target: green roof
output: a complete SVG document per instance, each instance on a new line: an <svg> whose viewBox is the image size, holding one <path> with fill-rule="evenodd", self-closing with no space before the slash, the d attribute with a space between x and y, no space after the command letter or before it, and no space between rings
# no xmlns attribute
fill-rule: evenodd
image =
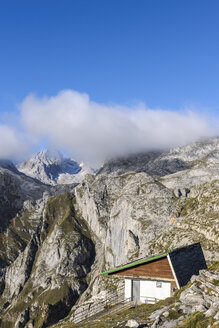
<svg viewBox="0 0 219 328"><path fill-rule="evenodd" d="M138 265L153 261L154 260L156 260L167 256L168 253L164 253L162 254L145 259L130 263L123 266L112 269L101 273L101 274L105 275L103 274L108 274L112 273L126 269L133 267L137 265Z"/></svg>

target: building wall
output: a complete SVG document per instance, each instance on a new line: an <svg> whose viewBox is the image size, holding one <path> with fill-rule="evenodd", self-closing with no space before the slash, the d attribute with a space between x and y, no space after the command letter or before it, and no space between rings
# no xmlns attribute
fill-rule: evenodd
<svg viewBox="0 0 219 328"><path fill-rule="evenodd" d="M171 280L175 281L167 258L162 258L152 262L141 264L140 265L117 272L113 273L113 275L128 277L139 278L159 278L164 279Z"/></svg>
<svg viewBox="0 0 219 328"><path fill-rule="evenodd" d="M125 298L128 299L126 298L131 298L132 296L132 280L130 279L125 279Z"/></svg>
<svg viewBox="0 0 219 328"><path fill-rule="evenodd" d="M172 286L171 282L156 280L138 279L140 283L140 289L139 300L144 303L146 299L146 297L149 298L156 298L157 300L164 299L171 296L171 290ZM132 279L125 278L125 299L130 298L133 296L132 287ZM150 301L154 301L153 299Z"/></svg>
<svg viewBox="0 0 219 328"><path fill-rule="evenodd" d="M140 301L145 302L145 297L150 297L155 298L159 300L164 299L171 296L171 284L170 282L151 280L141 280L140 283Z"/></svg>

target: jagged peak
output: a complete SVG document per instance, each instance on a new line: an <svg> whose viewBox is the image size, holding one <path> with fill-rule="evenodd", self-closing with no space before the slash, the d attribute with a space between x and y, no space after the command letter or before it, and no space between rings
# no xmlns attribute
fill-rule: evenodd
<svg viewBox="0 0 219 328"><path fill-rule="evenodd" d="M61 164L61 163L63 160L64 159L62 154L59 150L55 149L45 149L31 156L26 162L29 161L40 161L44 163L54 163Z"/></svg>
<svg viewBox="0 0 219 328"><path fill-rule="evenodd" d="M79 163L71 158L65 158L59 150L55 149L45 149L33 155L25 161L17 165L18 170L28 176L35 178L40 181L47 184L53 185L60 184L64 184L79 183L83 178L86 173L90 173L92 170L83 163Z"/></svg>

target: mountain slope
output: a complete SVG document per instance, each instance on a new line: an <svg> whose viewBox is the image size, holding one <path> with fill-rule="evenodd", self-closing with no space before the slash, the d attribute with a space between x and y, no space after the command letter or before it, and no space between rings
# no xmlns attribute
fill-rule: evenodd
<svg viewBox="0 0 219 328"><path fill-rule="evenodd" d="M0 167L0 205L1 203L0 212L0 231L3 231L6 227L9 219L13 217L13 216L18 210L22 208L23 204L26 200L34 200L42 198L44 192L48 190L47 186L40 183L38 183L34 180L30 178L23 175L19 174L19 172L14 172L5 168Z"/></svg>
<svg viewBox="0 0 219 328"><path fill-rule="evenodd" d="M119 159L105 165L96 175L88 174L79 185L59 185L49 186L24 175L1 168L0 173L0 184L1 188L0 201L3 209L0 216L2 230L0 234L0 309L1 327L14 328L44 328L56 323L61 319L63 325L73 321L75 313L87 307L92 303L97 303L104 299L110 291L115 290L122 282L108 281L99 273L117 265L124 264L141 257L145 257L166 251L170 246L179 247L200 240L208 263L219 259L218 229L219 197L218 160L219 156L218 145L218 137L162 153L144 154L133 156L127 160Z"/></svg>
<svg viewBox="0 0 219 328"><path fill-rule="evenodd" d="M86 289L87 285L86 277L90 269L94 258L95 252L93 243L90 238L90 233L83 221L76 218L74 212L73 198L69 193L52 197L47 204L43 216L41 223L36 231L31 238L25 249L7 269L5 276L5 287L2 295L0 304L4 313L1 323L1 327L19 327L19 319L17 324L17 319L22 312L26 319L31 318L35 327L47 326L66 316L82 292Z"/></svg>
<svg viewBox="0 0 219 328"><path fill-rule="evenodd" d="M117 328L131 327L142 328L146 327L161 328L169 328L173 327L178 328L197 328L218 327L219 321L218 308L218 297L219 287L217 286L219 279L219 275L213 271L202 270L199 276L193 276L190 283L176 292L173 297L162 300L155 304L144 304L115 314L111 314L109 308L109 314L104 316L77 324L71 323L71 322L54 325L58 328L78 328L82 327L89 328L101 328L105 327L110 328L119 327Z"/></svg>
<svg viewBox="0 0 219 328"><path fill-rule="evenodd" d="M171 189L179 187L183 188L198 184L219 178L219 138L206 138L196 142L169 150L162 153L156 152L152 152L144 154L140 154L125 158L119 158L115 160L107 162L98 172L97 174L104 174L110 176L116 176L130 171L137 172L145 172L151 176L157 178L161 178L162 183L171 188Z"/></svg>

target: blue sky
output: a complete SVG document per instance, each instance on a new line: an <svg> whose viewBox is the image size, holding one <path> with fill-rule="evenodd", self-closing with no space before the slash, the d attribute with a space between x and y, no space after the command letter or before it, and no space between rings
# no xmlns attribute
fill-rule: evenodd
<svg viewBox="0 0 219 328"><path fill-rule="evenodd" d="M0 3L0 111L6 111L11 110L16 102L20 102L29 92L34 92L40 95L53 95L63 89L72 89L89 94L93 100L100 102L126 103L141 100L151 107L178 109L187 104L191 104L201 108L210 107L217 112L219 103L219 21L218 17L219 7L219 2L214 0L185 0L181 1L167 0L61 0L14 1L6 0Z"/></svg>
<svg viewBox="0 0 219 328"><path fill-rule="evenodd" d="M88 94L91 100L101 104L113 104L129 106L142 102L150 108L177 111L187 108L192 108L198 113L209 113L210 118L219 117L219 21L218 17L219 7L219 0L95 0L41 0L33 1L1 0L0 8L0 122L14 120L17 103L21 104L30 93L34 93L40 98L44 96L55 96L62 90L68 89Z"/></svg>

